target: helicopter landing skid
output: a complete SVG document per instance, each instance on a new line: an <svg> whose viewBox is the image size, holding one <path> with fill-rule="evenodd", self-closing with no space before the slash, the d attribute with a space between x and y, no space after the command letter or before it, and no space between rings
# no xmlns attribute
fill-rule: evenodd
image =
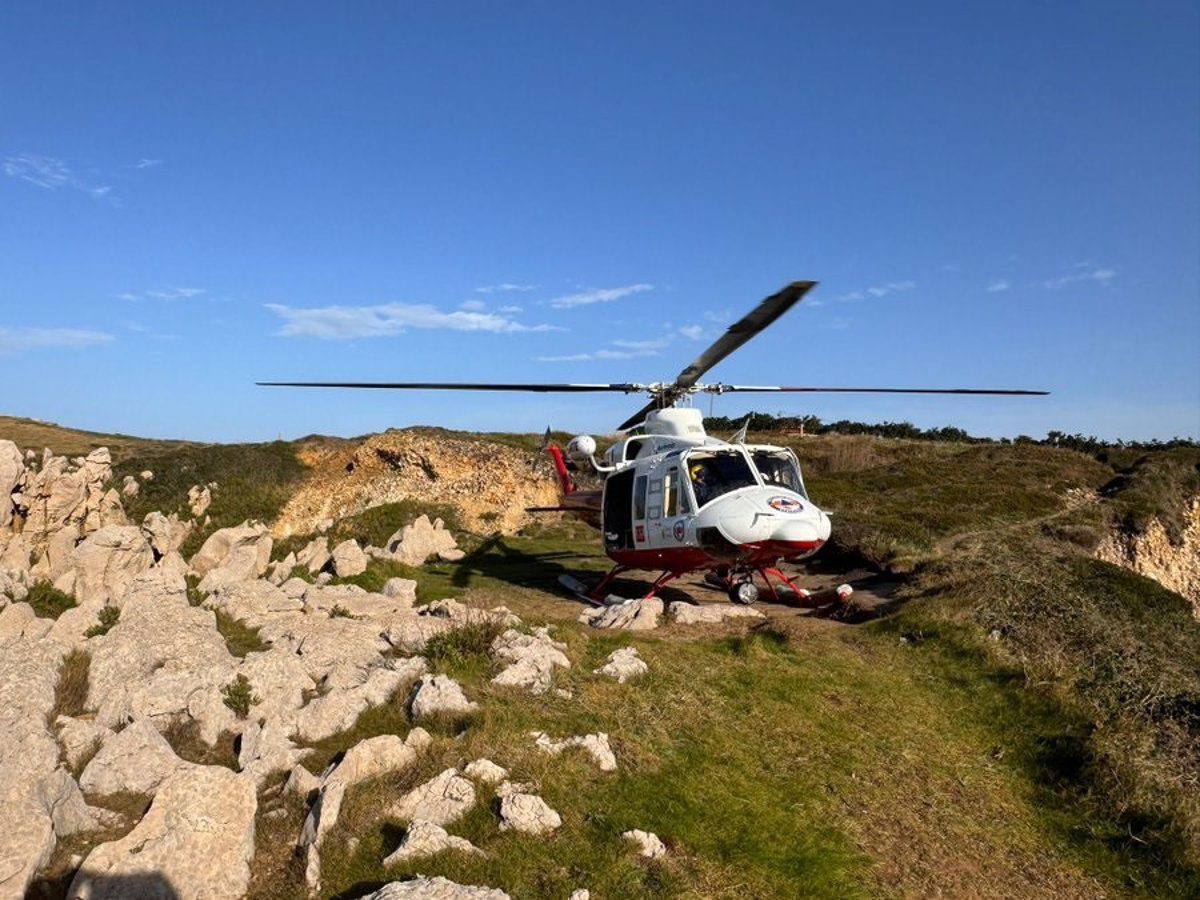
<svg viewBox="0 0 1200 900"><path fill-rule="evenodd" d="M578 579L566 574L560 575L558 580L561 585L581 599L596 606L604 606L614 602L624 602L629 598L620 598L605 594L606 589L618 575L630 570L628 566L616 565L595 585L589 588ZM652 599L664 585L684 574L665 570L656 580L648 592L641 599Z"/></svg>

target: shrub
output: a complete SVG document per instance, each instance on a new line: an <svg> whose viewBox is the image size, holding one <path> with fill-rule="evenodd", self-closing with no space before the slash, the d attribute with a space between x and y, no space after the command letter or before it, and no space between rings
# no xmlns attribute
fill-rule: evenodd
<svg viewBox="0 0 1200 900"><path fill-rule="evenodd" d="M345 618L354 619L355 617L348 609L336 603L329 611L329 618Z"/></svg>
<svg viewBox="0 0 1200 900"><path fill-rule="evenodd" d="M116 607L106 606L99 612L99 624L92 626L85 632L85 636L89 638L104 635L119 621L120 611Z"/></svg>
<svg viewBox="0 0 1200 900"><path fill-rule="evenodd" d="M229 708L241 719L246 718L252 705L261 702L261 698L254 694L250 683L244 674L238 674L234 680L222 689L222 694L225 705Z"/></svg>
<svg viewBox="0 0 1200 900"><path fill-rule="evenodd" d="M73 650L64 657L60 668L55 694L55 704L50 716L51 723L60 715L77 716L84 712L89 686L90 655L83 650Z"/></svg>
<svg viewBox="0 0 1200 900"><path fill-rule="evenodd" d="M77 605L75 599L70 595L55 588L47 582L38 581L34 583L29 589L25 602L29 603L38 617L56 619L65 611Z"/></svg>

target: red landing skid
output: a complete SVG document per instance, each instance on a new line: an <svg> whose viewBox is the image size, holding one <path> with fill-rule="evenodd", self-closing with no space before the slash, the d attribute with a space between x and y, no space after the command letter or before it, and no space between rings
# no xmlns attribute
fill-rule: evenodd
<svg viewBox="0 0 1200 900"><path fill-rule="evenodd" d="M617 564L597 584L589 588L570 576L560 577L560 583L584 599L596 605L604 605L607 599L606 590L618 576L634 568L629 566ZM768 595L773 602L780 602L789 598L780 594L772 580L773 578L788 589L797 601L807 604L813 594L798 585L782 571L774 567L760 567L755 570L763 581ZM666 570L656 579L651 587L641 599L652 599L664 586L688 573L692 570L680 572ZM727 589L732 587L732 583L726 580L725 585Z"/></svg>

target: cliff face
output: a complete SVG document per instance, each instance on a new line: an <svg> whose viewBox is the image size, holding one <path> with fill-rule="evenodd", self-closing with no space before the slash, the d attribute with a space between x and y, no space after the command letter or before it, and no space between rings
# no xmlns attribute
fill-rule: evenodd
<svg viewBox="0 0 1200 900"><path fill-rule="evenodd" d="M1172 542L1162 522L1155 518L1142 534L1114 533L1105 538L1097 549L1097 556L1104 561L1123 566L1152 579L1191 601L1195 617L1200 620L1200 495L1193 498L1187 508L1184 527L1179 543Z"/></svg>
<svg viewBox="0 0 1200 900"><path fill-rule="evenodd" d="M311 475L287 503L273 529L277 537L314 532L324 520L345 518L375 506L408 500L451 505L458 509L462 525L473 530L514 532L532 519L524 510L529 506L551 506L557 503L557 482L545 457L498 443L481 440L465 440L442 434L393 431L371 437L355 447L316 451L303 460L312 467Z"/></svg>

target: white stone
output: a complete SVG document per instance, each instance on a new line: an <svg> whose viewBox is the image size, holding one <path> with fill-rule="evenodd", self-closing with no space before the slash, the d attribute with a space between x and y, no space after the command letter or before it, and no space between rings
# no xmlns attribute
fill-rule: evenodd
<svg viewBox="0 0 1200 900"><path fill-rule="evenodd" d="M519 687L534 694L542 694L549 690L552 685L554 667L569 669L571 664L564 652L566 645L552 640L547 629L542 626L529 635L510 629L495 638L490 649L493 658L509 665L492 679L493 684Z"/></svg>
<svg viewBox="0 0 1200 900"><path fill-rule="evenodd" d="M765 619L765 614L750 606L728 603L705 604L701 605L682 602L672 602L667 611L667 617L676 624L684 625L705 624L715 624L730 619Z"/></svg>
<svg viewBox="0 0 1200 900"><path fill-rule="evenodd" d="M667 848L656 834L637 829L623 832L622 837L636 845L641 856L648 859L657 859L667 855Z"/></svg>
<svg viewBox="0 0 1200 900"><path fill-rule="evenodd" d="M467 777L486 785L492 785L504 781L508 776L508 770L483 757L472 762L465 767L464 773Z"/></svg>
<svg viewBox="0 0 1200 900"><path fill-rule="evenodd" d="M435 823L417 820L411 824L397 849L383 860L383 866L390 867L411 859L427 857L450 851L474 855L482 855L482 851L466 839L451 835L444 829Z"/></svg>
<svg viewBox="0 0 1200 900"><path fill-rule="evenodd" d="M561 816L547 804L540 796L524 793L513 793L501 799L499 830L513 830L523 833L538 835L548 834L562 825Z"/></svg>
<svg viewBox="0 0 1200 900"><path fill-rule="evenodd" d="M431 878L420 876L414 879L401 882L393 882L368 895L359 900L510 900L509 895L500 890L487 887L461 885L439 876Z"/></svg>
<svg viewBox="0 0 1200 900"><path fill-rule="evenodd" d="M611 652L604 665L594 670L594 674L603 675L614 679L619 683L623 684L633 679L639 678L648 672L648 665L639 658L638 651L636 647L625 647Z"/></svg>
<svg viewBox="0 0 1200 900"><path fill-rule="evenodd" d="M332 552L332 557L334 572L339 578L351 577L364 573L367 567L367 558L355 540L346 540L336 546Z"/></svg>
<svg viewBox="0 0 1200 900"><path fill-rule="evenodd" d="M120 793L131 793L152 796L164 781L177 772L194 766L177 756L164 738L148 722L135 722L107 739L83 771L80 780L80 787L90 794L105 795Z"/></svg>
<svg viewBox="0 0 1200 900"><path fill-rule="evenodd" d="M433 779L408 792L391 808L391 816L409 822L420 820L428 821L443 826L450 824L462 817L476 804L476 793L472 783L458 774L457 770L452 768L444 771Z"/></svg>
<svg viewBox="0 0 1200 900"><path fill-rule="evenodd" d="M657 627L664 608L663 600L656 598L629 600L583 611L578 620L594 627L600 628L630 630L650 630Z"/></svg>
<svg viewBox="0 0 1200 900"><path fill-rule="evenodd" d="M424 564L429 557L447 551L457 549L455 540L439 519L435 522L431 522L427 515L421 515L412 524L402 527L387 541L386 549L396 561L408 566L419 566Z"/></svg>
<svg viewBox="0 0 1200 900"><path fill-rule="evenodd" d="M557 755L570 748L580 748L591 756L601 771L616 771L617 762L609 744L608 735L602 732L594 734L570 737L556 742L542 732L532 732L537 747L549 755Z"/></svg>
<svg viewBox="0 0 1200 900"><path fill-rule="evenodd" d="M410 704L410 708L413 719L417 721L431 716L444 715L454 716L471 714L478 709L478 704L468 700L459 684L448 676L442 675L425 675L419 681L414 691Z"/></svg>

